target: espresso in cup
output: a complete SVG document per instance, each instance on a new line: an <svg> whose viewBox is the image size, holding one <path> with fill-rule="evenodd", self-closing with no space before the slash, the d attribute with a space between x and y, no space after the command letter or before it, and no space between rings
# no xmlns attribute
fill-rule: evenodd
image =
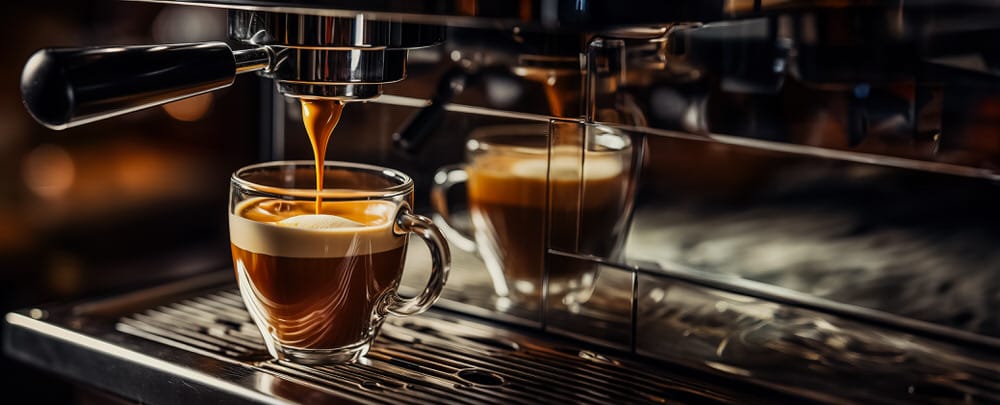
<svg viewBox="0 0 1000 405"><path fill-rule="evenodd" d="M430 219L412 213L408 207L413 196L413 180L398 171L370 165L342 162L324 162L324 188L315 190L315 167L311 161L265 163L246 167L233 174L229 220L232 256L241 295L273 358L310 364L351 362L367 353L386 315L407 316L423 312L437 299L447 279L450 259L447 243ZM431 277L422 294L412 298L401 298L396 292L402 275L408 237L412 233L426 242L432 254Z"/></svg>
<svg viewBox="0 0 1000 405"><path fill-rule="evenodd" d="M592 291L597 274L596 266L576 265L546 266L546 251L550 249L617 260L625 240L632 209L631 173L633 150L628 138L609 129L590 129L580 134L588 137L588 147L568 145L549 146L549 136L535 132L533 127L495 127L476 132L467 143L468 155L466 164L441 169L435 177L432 200L444 226L448 226L447 190L457 183L466 182L472 238L465 237L457 230L452 230L452 237L469 240L459 246L473 246L484 262L498 296L510 298L512 304L531 309L541 303L544 288L549 298L573 305L586 301Z"/></svg>
<svg viewBox="0 0 1000 405"><path fill-rule="evenodd" d="M376 201L322 202L320 214L315 214L315 202L259 198L244 201L230 217L232 253L236 267L244 272L257 304L255 309L273 330L272 335L283 346L301 348L323 348L338 347L369 339L372 332L368 320L400 278L405 238L394 234L391 230L396 209L395 204Z"/></svg>
<svg viewBox="0 0 1000 405"><path fill-rule="evenodd" d="M481 253L499 258L504 277L511 294L533 297L541 293L545 251L547 245L546 236L557 246L576 245L582 251L601 256L611 254L621 236L616 234L622 213L627 182L620 154L594 154L587 159L582 183L579 171L580 162L569 156L556 156L550 161L543 157L519 153L512 147L508 154L495 150L506 146L493 144L494 152L476 157L467 168L469 205L477 244ZM580 269L561 267L549 268L548 278L550 293L557 294L567 290L587 288L593 281L594 274L581 273ZM553 193L551 201L551 218L547 235L545 228L548 208L546 197L549 192ZM587 197L581 201L578 196L581 187Z"/></svg>

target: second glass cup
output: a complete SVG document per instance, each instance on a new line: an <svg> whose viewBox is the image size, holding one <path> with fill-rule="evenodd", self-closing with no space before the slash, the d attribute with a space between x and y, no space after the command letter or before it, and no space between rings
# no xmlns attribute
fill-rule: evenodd
<svg viewBox="0 0 1000 405"><path fill-rule="evenodd" d="M583 146L566 145L550 146L550 135L538 131L538 126L502 126L481 128L472 133L466 145L467 163L440 168L435 177L431 195L440 226L448 232L449 239L456 247L479 253L490 276L496 295L507 300L502 306L511 305L530 310L539 308L543 297L571 306L586 302L592 293L597 275L595 266L551 266L546 270L545 252L549 247L592 256L615 259L621 254L631 217L632 203L631 179L633 152L630 138L609 128L568 125L557 128L574 139L581 137ZM465 182L471 225L471 238L450 225L449 189Z"/></svg>
<svg viewBox="0 0 1000 405"><path fill-rule="evenodd" d="M352 362L367 353L386 315L406 316L421 313L430 307L441 293L449 272L450 254L443 236L429 219L412 213L413 181L403 173L382 167L344 162L326 162L323 192L315 191L315 167L312 161L285 161L258 164L242 168L232 175L229 215L231 249L240 293L273 358L308 364ZM402 298L397 293L406 254L407 240L410 232L424 240L431 252L433 269L427 286L418 297ZM323 200L317 213L317 196Z"/></svg>

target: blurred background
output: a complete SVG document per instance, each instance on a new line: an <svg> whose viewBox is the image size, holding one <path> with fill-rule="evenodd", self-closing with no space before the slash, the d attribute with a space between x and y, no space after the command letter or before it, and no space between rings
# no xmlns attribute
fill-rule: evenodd
<svg viewBox="0 0 1000 405"><path fill-rule="evenodd" d="M745 73L723 58L687 65L631 65L628 80L613 84L596 105L598 120L644 128L630 133L633 145L643 145L645 158L638 176L635 219L623 263L642 265L650 275L665 269L733 276L813 296L992 337L1000 336L998 256L1000 188L995 186L1000 159L1000 94L995 86L939 72L943 80L926 80L898 66L913 51L905 40L893 48L869 43L875 36L857 26L889 31L880 10L824 14L828 48L815 52L800 43L796 73L774 71L774 57L765 55ZM110 295L229 266L226 214L229 176L237 167L278 156L299 159L311 157L295 101L270 103L274 83L242 74L231 88L57 133L34 122L21 103L19 76L25 61L39 47L154 44L226 39L226 14L223 10L111 0L56 0L3 4L6 55L0 62L0 305L2 311ZM473 130L503 124L526 124L508 116L449 111L433 124L422 153L401 154L389 135L403 126L446 79L452 67L483 63L454 101L462 105L559 117L577 117L579 71L558 82L479 57L494 50L494 43L451 32L449 44L410 53L407 81L386 87L386 94L411 97L408 102L351 104L337 132L365 135L332 140L328 159L360 160L400 169L416 177L416 210L428 214L427 191L431 172L464 159L464 140ZM114 398L79 389L0 355L4 389L13 395L46 403L103 402ZM649 329L650 344L669 360L689 355L694 363L717 355L715 345L698 346L710 352L677 349L700 342L684 336L664 345L666 331L686 328ZM628 321L634 299L604 277L592 306L612 309L599 296L621 297ZM677 317L687 323L707 318L705 330L720 330L714 316L730 316L707 298L710 316ZM445 298L461 301L471 289L453 273ZM484 280L485 272L474 257L456 268L475 282ZM947 50L961 43L976 51L994 49L994 44L945 38L938 45ZM648 300L652 309L666 308L662 286L653 283ZM753 41L716 52L724 56L741 55ZM673 305L697 314L699 301L681 299ZM567 87L561 104L546 98ZM769 312L758 325L775 326ZM603 330L584 326L591 339ZM859 375L849 362L843 374ZM766 368L774 354L764 351ZM764 78L751 68L764 66ZM712 35L704 43L711 55ZM627 326L606 331L635 331ZM811 368L815 379L827 378Z"/></svg>
<svg viewBox="0 0 1000 405"><path fill-rule="evenodd" d="M243 77L231 88L115 119L58 132L47 129L33 121L20 101L19 78L24 63L33 52L42 47L183 42L226 38L225 11L207 8L175 7L120 1L48 1L4 3L0 26L6 38L0 69L0 287L0 311L123 291L215 268L229 260L225 217L229 174L237 167L258 160L258 101L261 90L271 91L255 77ZM43 403L63 403L87 398L60 381L0 356L3 389L18 398L34 398Z"/></svg>

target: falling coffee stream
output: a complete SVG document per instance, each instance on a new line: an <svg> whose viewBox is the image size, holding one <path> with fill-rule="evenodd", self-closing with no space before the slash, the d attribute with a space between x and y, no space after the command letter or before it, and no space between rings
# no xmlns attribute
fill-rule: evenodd
<svg viewBox="0 0 1000 405"><path fill-rule="evenodd" d="M563 102L564 102L563 98L559 89L556 88L555 83L546 83L544 89L547 101L550 107L550 112L553 116L560 117L564 116Z"/></svg>
<svg viewBox="0 0 1000 405"><path fill-rule="evenodd" d="M315 205L315 214L321 214L322 198L321 194L324 187L324 164L327 145L333 130L338 124L344 106L343 102L337 100L315 99L301 99L303 122L312 146L316 168L316 187L317 193Z"/></svg>

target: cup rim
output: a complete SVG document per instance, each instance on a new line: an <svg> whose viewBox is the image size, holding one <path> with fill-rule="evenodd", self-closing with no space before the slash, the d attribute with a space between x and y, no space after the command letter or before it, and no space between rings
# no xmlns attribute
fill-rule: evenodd
<svg viewBox="0 0 1000 405"><path fill-rule="evenodd" d="M264 185L247 180L239 176L251 171L264 168L277 168L285 166L299 167L307 166L312 170L315 166L315 162L311 160L281 160L258 163L244 166L234 171L231 177L232 184L242 189L275 196L284 196L314 198L318 196L331 200L384 199L404 195L412 191L414 186L412 178L399 170L369 164L341 161L324 161L324 169L332 168L351 169L372 172L385 178L397 179L400 183L389 187L375 190L341 189L325 189L319 192L311 188L290 188Z"/></svg>
<svg viewBox="0 0 1000 405"><path fill-rule="evenodd" d="M536 124L509 124L478 127L473 130L468 137L465 143L466 152L486 152L492 149L505 150L517 153L532 155L548 155L553 147L546 141L543 145L531 146L520 144L508 140L529 138L547 140L551 135L545 132L539 132L539 129L547 129L547 127ZM610 148L606 150L587 150L587 154L619 153L628 149L632 144L625 136L623 139L624 132L609 126L589 123L585 125L586 131L596 131L593 135L596 142L603 142L607 139L606 135L616 135L609 139L619 140L621 144L611 145L612 144L601 145ZM566 146L572 148L578 146L568 145ZM557 144L556 149L562 146Z"/></svg>

